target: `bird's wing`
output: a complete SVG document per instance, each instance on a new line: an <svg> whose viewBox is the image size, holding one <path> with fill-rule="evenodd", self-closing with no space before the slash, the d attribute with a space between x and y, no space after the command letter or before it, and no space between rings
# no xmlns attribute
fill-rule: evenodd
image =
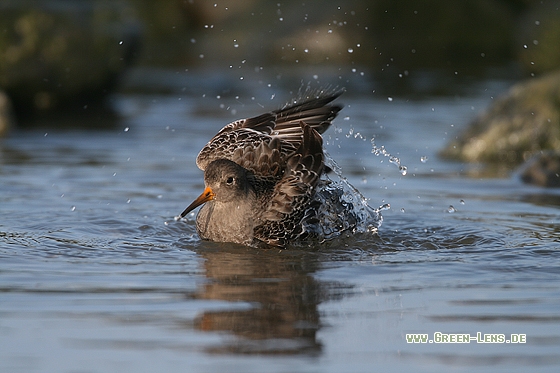
<svg viewBox="0 0 560 373"><path fill-rule="evenodd" d="M255 228L254 233L255 239L270 245L283 247L288 242L295 239L303 238L306 233L302 224L307 212L307 208L315 192L315 188L323 171L324 165L324 159L322 145L322 139L319 133L304 122L299 122L303 133L303 140L295 153L287 161L285 174L275 187L269 200L264 204L264 208L259 217L263 223Z"/></svg>
<svg viewBox="0 0 560 373"><path fill-rule="evenodd" d="M302 121L316 130L320 134L324 133L338 113L342 109L342 105L328 105L342 94L344 90L336 91L321 91L304 93L298 98L289 103L283 108L273 112L276 116L276 125L274 129L274 133L284 139L293 139L299 143L301 141L302 131L300 124ZM296 140L294 135L300 136Z"/></svg>
<svg viewBox="0 0 560 373"><path fill-rule="evenodd" d="M266 177L270 176L279 177L285 168L286 158L295 152L297 148L292 144L285 141L281 141L278 137L272 136L252 129L243 128L236 130L223 132L213 138L214 139L202 149L197 158L197 165L201 170L205 170L206 166L213 161L219 159L228 159L251 171L259 176Z"/></svg>
<svg viewBox="0 0 560 373"><path fill-rule="evenodd" d="M203 171L211 161L221 158L229 159L245 167L244 164L253 164L252 170L258 174L258 166L263 163L273 150L280 151L279 158L282 162L291 157L301 144L303 134L300 122L306 123L320 133L325 131L343 107L339 105L328 105L342 94L342 90L334 92L322 91L305 95L287 105L282 109L250 118L238 120L230 123L221 129L205 146L200 152L196 161L198 167ZM255 162L260 159L260 163Z"/></svg>

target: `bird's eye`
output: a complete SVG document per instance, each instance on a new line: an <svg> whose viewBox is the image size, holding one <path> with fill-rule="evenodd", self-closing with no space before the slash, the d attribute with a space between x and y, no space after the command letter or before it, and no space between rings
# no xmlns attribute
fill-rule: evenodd
<svg viewBox="0 0 560 373"><path fill-rule="evenodd" d="M231 177L231 176L227 178L226 182L228 185L232 185L234 182L234 177Z"/></svg>

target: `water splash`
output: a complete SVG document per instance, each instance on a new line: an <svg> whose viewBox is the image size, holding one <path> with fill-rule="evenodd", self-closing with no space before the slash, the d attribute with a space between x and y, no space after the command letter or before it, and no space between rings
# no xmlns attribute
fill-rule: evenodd
<svg viewBox="0 0 560 373"><path fill-rule="evenodd" d="M359 132L354 132L354 129L352 128L350 128L348 132L345 136L348 138L354 137L356 139L363 140L361 141L366 141L366 138Z"/></svg>
<svg viewBox="0 0 560 373"><path fill-rule="evenodd" d="M389 203L386 203L382 205L377 209L375 210L377 211L385 211L390 209L391 208Z"/></svg>
<svg viewBox="0 0 560 373"><path fill-rule="evenodd" d="M397 157L393 155L392 155L386 150L384 146L377 146L375 143L375 137L372 137L371 141L372 147L371 153L375 155L376 156L381 156L388 157L390 163L394 164L399 168L399 172L404 176L407 174L408 170L407 166L401 164L401 160Z"/></svg>
<svg viewBox="0 0 560 373"><path fill-rule="evenodd" d="M353 186L342 175L340 166L325 152L325 163L333 171L321 178L312 206L317 212L318 221L313 222L305 227L313 236L323 240L328 240L336 238L348 233L375 233L382 224L382 219L381 211L388 208L388 203L376 209L369 206L365 197Z"/></svg>

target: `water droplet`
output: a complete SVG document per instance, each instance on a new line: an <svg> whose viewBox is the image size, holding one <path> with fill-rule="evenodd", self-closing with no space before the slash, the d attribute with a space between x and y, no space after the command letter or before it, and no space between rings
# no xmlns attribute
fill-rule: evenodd
<svg viewBox="0 0 560 373"><path fill-rule="evenodd" d="M392 97L388 97L388 101L392 102L393 100L393 98Z"/></svg>
<svg viewBox="0 0 560 373"><path fill-rule="evenodd" d="M402 208L399 210L403 213L405 213L405 209L403 208Z"/></svg>
<svg viewBox="0 0 560 373"><path fill-rule="evenodd" d="M422 156L420 159L420 160L422 163L426 163L428 161L428 157L426 156Z"/></svg>
<svg viewBox="0 0 560 373"><path fill-rule="evenodd" d="M455 207L451 205L450 205L447 210L448 213L453 213L457 211Z"/></svg>
<svg viewBox="0 0 560 373"><path fill-rule="evenodd" d="M348 53L353 53L354 49L353 51L353 48L348 48Z"/></svg>
<svg viewBox="0 0 560 373"><path fill-rule="evenodd" d="M461 206L462 205L466 204L465 203L465 202L462 198L460 201Z"/></svg>
<svg viewBox="0 0 560 373"><path fill-rule="evenodd" d="M388 203L386 203L382 205L377 209L380 211L385 211L390 209L390 204Z"/></svg>
<svg viewBox="0 0 560 373"><path fill-rule="evenodd" d="M76 206L72 206L71 209L71 211L75 211L76 210Z"/></svg>
<svg viewBox="0 0 560 373"><path fill-rule="evenodd" d="M374 155L379 156L381 155L389 158L389 162L399 167L399 171L400 171L402 175L406 175L407 171L407 167L403 165L401 165L401 162L399 158L390 154L385 148L384 146L378 147L375 143L375 138L373 137L370 141L372 145L372 149L371 151ZM382 159L380 162L383 163Z"/></svg>
<svg viewBox="0 0 560 373"><path fill-rule="evenodd" d="M128 132L129 131L129 127L125 127L124 130L124 132Z"/></svg>

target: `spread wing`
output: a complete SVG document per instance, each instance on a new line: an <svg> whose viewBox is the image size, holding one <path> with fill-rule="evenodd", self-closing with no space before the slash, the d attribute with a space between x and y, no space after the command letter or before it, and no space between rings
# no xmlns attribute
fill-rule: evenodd
<svg viewBox="0 0 560 373"><path fill-rule="evenodd" d="M259 217L264 223L254 229L254 239L276 246L284 246L289 241L304 237L306 233L302 223L308 212L307 208L315 192L315 188L323 171L324 165L324 158L322 146L322 139L319 133L304 122L299 122L303 135L303 139L298 149L287 161L286 170L282 178L276 185L268 203Z"/></svg>
<svg viewBox="0 0 560 373"><path fill-rule="evenodd" d="M196 161L198 167L203 171L211 161L222 158L229 159L262 176L275 176L268 174L269 166L262 166L270 159L283 167L286 161L295 153L302 143L303 132L300 122L304 122L321 134L326 130L342 108L340 105L331 105L330 103L342 94L342 90L334 92L320 92L311 97L307 96L294 101L281 109L250 118L238 120L228 124L219 131L200 152Z"/></svg>

